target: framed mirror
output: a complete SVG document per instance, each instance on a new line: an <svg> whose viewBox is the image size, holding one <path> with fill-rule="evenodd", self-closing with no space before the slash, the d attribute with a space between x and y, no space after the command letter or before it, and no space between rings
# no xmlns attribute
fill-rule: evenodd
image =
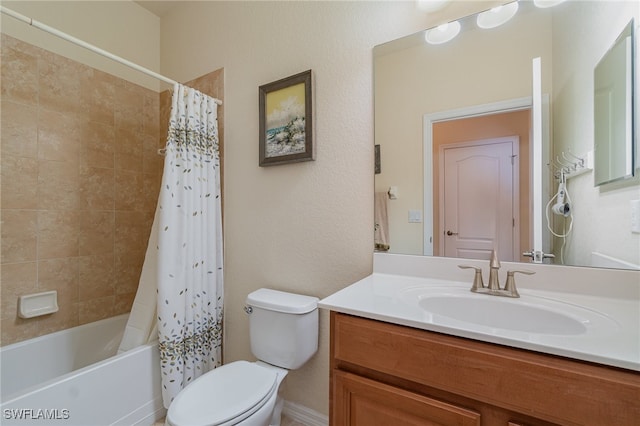
<svg viewBox="0 0 640 426"><path fill-rule="evenodd" d="M536 172L541 179L544 252L556 256L544 262L567 265L637 269L640 264L640 235L632 229L630 204L640 198L640 181L636 178L598 187L594 186L593 156L594 148L594 69L631 20L639 22L640 9L634 1L600 1L588 2L567 0L551 8L537 8L532 1L520 1L516 13L506 23L490 29L478 27L476 14L460 19L459 33L447 43L431 44L425 42L425 31L374 47L375 144L380 146L381 173L375 175L376 207L375 238L378 248L393 253L421 255L452 256L442 248L442 240L457 239L465 232L483 240L482 231L495 236L496 225L511 227L510 249L498 250L502 259L529 262L522 254L530 249L534 233L532 191L533 162L532 157L532 60L540 57L542 98L542 166ZM441 172L446 172L445 161L458 148L471 145L490 146L505 138L511 138L511 149L500 155L511 157L513 169L484 169L481 161L466 171L470 186L453 211L440 212L451 193ZM512 201L506 203L496 191L483 193L470 188L486 179L485 188L497 188L504 184L495 177L510 174L511 186ZM471 222L476 219L478 230L471 232L451 227L446 221L459 214L466 214ZM561 191L560 171L564 172L566 196L570 207L566 217L561 210L554 212ZM479 215L481 206L495 209L498 220ZM462 252L456 257L482 257ZM389 189L394 187L394 199L389 198ZM475 155L490 158L493 154Z"/></svg>
<svg viewBox="0 0 640 426"><path fill-rule="evenodd" d="M634 73L633 54L634 49L633 36L633 20L631 20L624 29L613 45L604 55L595 67L594 76L594 179L596 185L601 185L622 179L632 177L634 173L634 145L633 130L636 125L633 119L633 95L634 87L633 77Z"/></svg>

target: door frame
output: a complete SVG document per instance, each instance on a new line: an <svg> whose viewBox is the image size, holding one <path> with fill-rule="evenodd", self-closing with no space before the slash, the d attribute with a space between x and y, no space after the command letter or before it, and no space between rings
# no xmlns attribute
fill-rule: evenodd
<svg viewBox="0 0 640 426"><path fill-rule="evenodd" d="M442 145L439 148L439 188L440 186L439 197L439 232L444 230L445 218L445 204L444 200L445 192L445 166L444 151L448 149L467 148L499 144L510 143L512 155L511 181L512 188L511 195L512 223L512 237L511 239L513 259L517 261L520 256L520 217L519 213L520 195L520 167L519 138L516 134L512 136L498 137L461 142ZM446 238L439 238L439 248L441 255L445 252L445 246Z"/></svg>
<svg viewBox="0 0 640 426"><path fill-rule="evenodd" d="M423 115L423 194L423 254L433 256L433 224L434 220L433 213L433 158L432 154L433 146L433 127L435 123L459 119L517 111L531 108L533 100L531 96L518 98L508 100L437 112Z"/></svg>

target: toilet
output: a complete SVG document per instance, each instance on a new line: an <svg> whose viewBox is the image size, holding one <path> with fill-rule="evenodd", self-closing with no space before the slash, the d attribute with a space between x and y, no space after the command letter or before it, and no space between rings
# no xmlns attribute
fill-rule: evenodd
<svg viewBox="0 0 640 426"><path fill-rule="evenodd" d="M318 347L318 298L262 288L247 295L245 311L249 314L251 350L258 362L237 361L221 366L202 375L179 392L169 407L165 424L171 426L227 426L234 425L257 426L279 426L283 402L278 390L288 371L302 366L314 355Z"/></svg>

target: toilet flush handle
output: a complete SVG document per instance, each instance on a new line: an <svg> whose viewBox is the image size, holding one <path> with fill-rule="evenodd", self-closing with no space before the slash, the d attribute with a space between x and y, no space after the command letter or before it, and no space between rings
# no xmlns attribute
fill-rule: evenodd
<svg viewBox="0 0 640 426"><path fill-rule="evenodd" d="M247 314L252 314L253 310L254 309L250 306L246 306L245 305L244 310Z"/></svg>

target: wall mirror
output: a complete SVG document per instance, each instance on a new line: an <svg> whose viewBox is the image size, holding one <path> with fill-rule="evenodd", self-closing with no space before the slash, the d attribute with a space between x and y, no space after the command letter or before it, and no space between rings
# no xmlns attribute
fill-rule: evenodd
<svg viewBox="0 0 640 426"><path fill-rule="evenodd" d="M640 182L637 177L601 186L594 185L594 70L600 61L632 19L638 24L640 11L636 1L599 1L589 2L566 0L553 7L539 8L531 1L520 1L511 19L498 27L479 28L478 15L468 16L446 27L434 28L374 47L375 141L379 155L379 173L375 173L375 250L404 254L483 258L496 246L502 260L531 262L523 253L530 250L537 233L542 233L544 253L555 255L543 262L566 265L636 269L640 266L640 235L631 224L631 202L640 198ZM539 129L541 158L536 164L533 147L533 58L538 58L541 77L542 123ZM461 240L470 234L471 246L450 248L450 241ZM542 206L534 209L535 183L540 189ZM495 241L499 226L510 235ZM447 32L457 33L451 40L443 42ZM533 223L541 217L537 231Z"/></svg>
<svg viewBox="0 0 640 426"><path fill-rule="evenodd" d="M633 176L633 151L634 147L633 132L634 125L633 120L633 19L626 26L611 48L604 55L595 67L594 76L594 177L596 185L600 185Z"/></svg>

